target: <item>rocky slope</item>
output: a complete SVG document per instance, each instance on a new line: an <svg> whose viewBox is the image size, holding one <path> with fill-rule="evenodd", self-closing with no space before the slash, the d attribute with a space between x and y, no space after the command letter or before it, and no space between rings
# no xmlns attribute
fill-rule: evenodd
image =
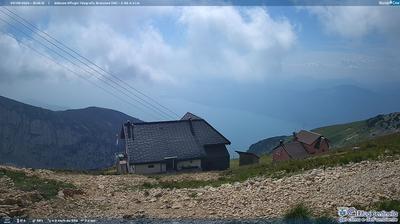
<svg viewBox="0 0 400 224"><path fill-rule="evenodd" d="M83 109L60 111L53 111L25 104L0 96L0 164L10 164L18 166L38 168L73 169L90 169L103 168L112 165L115 151L115 136L121 126L121 124L127 120L135 121L139 120L117 111L101 108L91 107Z"/></svg>
<svg viewBox="0 0 400 224"><path fill-rule="evenodd" d="M343 124L328 126L312 129L312 131L322 134L330 140L331 147L336 148L354 144L379 136L400 132L400 112L390 113L391 114L379 115L365 120ZM264 139L250 146L248 151L261 155L270 153L274 147L276 147L280 140L289 141L292 135L287 136L278 136Z"/></svg>
<svg viewBox="0 0 400 224"><path fill-rule="evenodd" d="M68 192L59 192L58 198L47 201L42 199L38 202L27 203L22 212L29 217L56 218L136 218L140 217L161 218L262 218L280 217L292 206L302 203L311 208L315 215L329 215L336 218L337 207L346 206L368 206L377 201L385 199L400 199L400 174L400 160L370 162L366 161L360 163L324 169L315 169L303 173L276 179L259 177L240 183L226 184L219 187L204 187L196 189L175 189L171 190L158 188L146 190L137 187L145 182L155 182L157 179L134 175L104 175L64 174L41 170L23 170L31 175L37 175L43 178L48 178L72 183L82 190L83 194L68 194ZM207 177L209 173L190 174L192 178L202 178ZM12 185L6 185L0 184L0 188L6 188L13 190ZM218 178L218 172L209 174L214 178ZM0 205L0 213L5 213L4 209ZM181 178L189 178L186 173ZM179 178L182 176L178 175L173 178ZM2 182L9 182L3 178ZM2 198L7 194L0 194ZM4 202L7 198L0 199Z"/></svg>

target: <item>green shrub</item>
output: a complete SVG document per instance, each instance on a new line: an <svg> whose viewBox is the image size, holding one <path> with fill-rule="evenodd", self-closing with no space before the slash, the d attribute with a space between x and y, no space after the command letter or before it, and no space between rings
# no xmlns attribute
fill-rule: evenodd
<svg viewBox="0 0 400 224"><path fill-rule="evenodd" d="M366 148L370 148L377 147L377 145L373 143L367 143L366 146Z"/></svg>
<svg viewBox="0 0 400 224"><path fill-rule="evenodd" d="M188 197L195 198L198 196L196 192L192 192L188 195L190 196Z"/></svg>
<svg viewBox="0 0 400 224"><path fill-rule="evenodd" d="M400 200L383 200L385 201L380 201L376 203L373 207L375 208L373 209L379 210L392 211L392 210L400 212Z"/></svg>
<svg viewBox="0 0 400 224"><path fill-rule="evenodd" d="M158 187L158 184L155 184L146 182L144 183L143 183L141 187L144 189L147 189L154 188Z"/></svg>
<svg viewBox="0 0 400 224"><path fill-rule="evenodd" d="M305 206L303 204L300 204L296 205L287 211L284 216L284 221L287 223L312 223L311 218L311 213L309 209Z"/></svg>

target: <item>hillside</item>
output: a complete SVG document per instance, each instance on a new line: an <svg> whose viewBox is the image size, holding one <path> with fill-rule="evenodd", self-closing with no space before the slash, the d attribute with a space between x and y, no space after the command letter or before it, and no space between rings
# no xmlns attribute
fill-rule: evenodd
<svg viewBox="0 0 400 224"><path fill-rule="evenodd" d="M114 154L117 150L115 144L115 136L121 126L122 123L128 120L139 122L141 121L117 111L102 108L92 107L87 108L61 111L53 111L25 104L0 96L0 164L9 164L17 166L36 168L71 169L94 169L112 166Z"/></svg>
<svg viewBox="0 0 400 224"><path fill-rule="evenodd" d="M153 176L129 175L112 175L112 173L87 173L24 169L19 169L7 166L0 166L0 206L0 217L4 214L12 217L19 216L34 218L78 218L83 217L99 219L121 218L125 219L144 218L185 220L177 223L188 223L187 219L266 219L283 217L291 208L301 204L311 209L313 217L329 216L337 219L337 208L346 205L368 210L377 209L390 211L399 208L400 190L400 179L398 174L400 170L400 134L393 134L372 139L362 143L359 150L354 150L350 147L341 148L325 155L313 157L305 160L296 160L275 164L265 160L260 165L236 167L226 171L170 174Z"/></svg>
<svg viewBox="0 0 400 224"><path fill-rule="evenodd" d="M393 133L400 132L400 112L383 115L379 115L375 117L366 120L344 124L336 125L313 129L312 131L319 133L325 136L331 141L331 145L336 148L339 147L357 143L377 136L381 136Z"/></svg>
<svg viewBox="0 0 400 224"><path fill-rule="evenodd" d="M323 135L329 139L332 148L336 148L354 144L374 137L381 136L393 133L400 132L400 112L383 115L379 115L365 120L348 123L322 127L313 129L311 131L319 133ZM280 136L267 138L251 145L248 151L261 155L270 153L280 140L289 141L292 135L287 136Z"/></svg>
<svg viewBox="0 0 400 224"><path fill-rule="evenodd" d="M251 145L249 148L248 152L250 152L258 155L267 154L274 148L279 144L280 140L284 140L288 138L288 136L276 136L274 137L268 138L260 141Z"/></svg>

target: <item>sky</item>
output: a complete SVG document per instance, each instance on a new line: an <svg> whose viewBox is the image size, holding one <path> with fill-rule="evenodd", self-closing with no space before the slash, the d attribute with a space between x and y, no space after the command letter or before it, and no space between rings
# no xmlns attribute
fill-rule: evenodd
<svg viewBox="0 0 400 224"><path fill-rule="evenodd" d="M125 82L150 96L180 116L189 111L205 119L231 140L230 151L247 150L250 145L264 138L291 133L298 130L364 119L382 113L400 111L399 96L400 72L400 8L389 6L270 6L251 6L246 7L230 6L154 6L142 7L8 7L16 13ZM64 60L15 30L3 21L18 25L0 11L0 95L50 109L71 109L95 106L114 109L146 121L166 120L123 95L119 96L133 104L127 104L97 86L109 88L79 69L73 69L93 82L89 83L75 74L45 58L26 46L31 46L40 52L55 58L61 64L74 67ZM28 32L32 36L38 35Z"/></svg>

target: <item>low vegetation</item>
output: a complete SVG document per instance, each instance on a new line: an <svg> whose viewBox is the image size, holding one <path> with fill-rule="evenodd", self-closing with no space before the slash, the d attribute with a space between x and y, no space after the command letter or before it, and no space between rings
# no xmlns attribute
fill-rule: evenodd
<svg viewBox="0 0 400 224"><path fill-rule="evenodd" d="M59 190L66 189L76 189L76 187L69 183L65 183L60 181L45 179L35 176L30 176L21 171L17 171L5 169L0 169L0 178L6 176L12 180L14 184L14 187L20 190L25 191L38 191L44 199L50 199L56 196Z"/></svg>
<svg viewBox="0 0 400 224"><path fill-rule="evenodd" d="M302 204L298 204L288 210L284 216L284 220L288 223L295 223L293 222L300 223L310 223L311 217L311 211L306 207Z"/></svg>
<svg viewBox="0 0 400 224"><path fill-rule="evenodd" d="M363 120L364 121L360 121L343 124L328 126L311 130L313 131L322 134L330 140L334 147L340 147L348 145L354 144L363 140L368 139L369 133L369 129L367 125L367 121Z"/></svg>
<svg viewBox="0 0 400 224"><path fill-rule="evenodd" d="M319 217L317 218L313 217L313 215L310 209L303 204L297 204L288 210L284 215L283 219L285 223L292 224L315 224L313 223L318 224L322 223L326 224L333 223L337 223L337 221L333 218L325 216Z"/></svg>
<svg viewBox="0 0 400 224"><path fill-rule="evenodd" d="M235 165L228 170L221 172L221 177L216 180L193 180L171 181L159 181L156 183L146 183L141 186L144 188L196 188L206 186L219 186L226 183L241 182L253 177L262 176L266 176L276 178L286 175L291 175L306 170L323 167L323 168L352 163L355 163L367 160L378 160L394 156L397 158L400 154L400 134L396 133L366 141L357 145L357 147L346 147L331 151L330 153L302 160L293 160L276 163L272 163L270 156L263 156L261 160L260 164L239 167Z"/></svg>
<svg viewBox="0 0 400 224"><path fill-rule="evenodd" d="M392 210L396 211L400 211L400 200L384 200L376 203L371 207L374 209L380 211L382 210L387 211L392 211Z"/></svg>
<svg viewBox="0 0 400 224"><path fill-rule="evenodd" d="M260 164L268 164L272 163L272 157L269 155L264 155L260 157ZM240 169L243 167L239 167L239 159L231 159L230 162L230 169Z"/></svg>
<svg viewBox="0 0 400 224"><path fill-rule="evenodd" d="M115 166L112 166L107 168L95 170L76 170L58 169L49 169L52 170L54 172L66 174L77 174L96 175L116 175L118 174Z"/></svg>

